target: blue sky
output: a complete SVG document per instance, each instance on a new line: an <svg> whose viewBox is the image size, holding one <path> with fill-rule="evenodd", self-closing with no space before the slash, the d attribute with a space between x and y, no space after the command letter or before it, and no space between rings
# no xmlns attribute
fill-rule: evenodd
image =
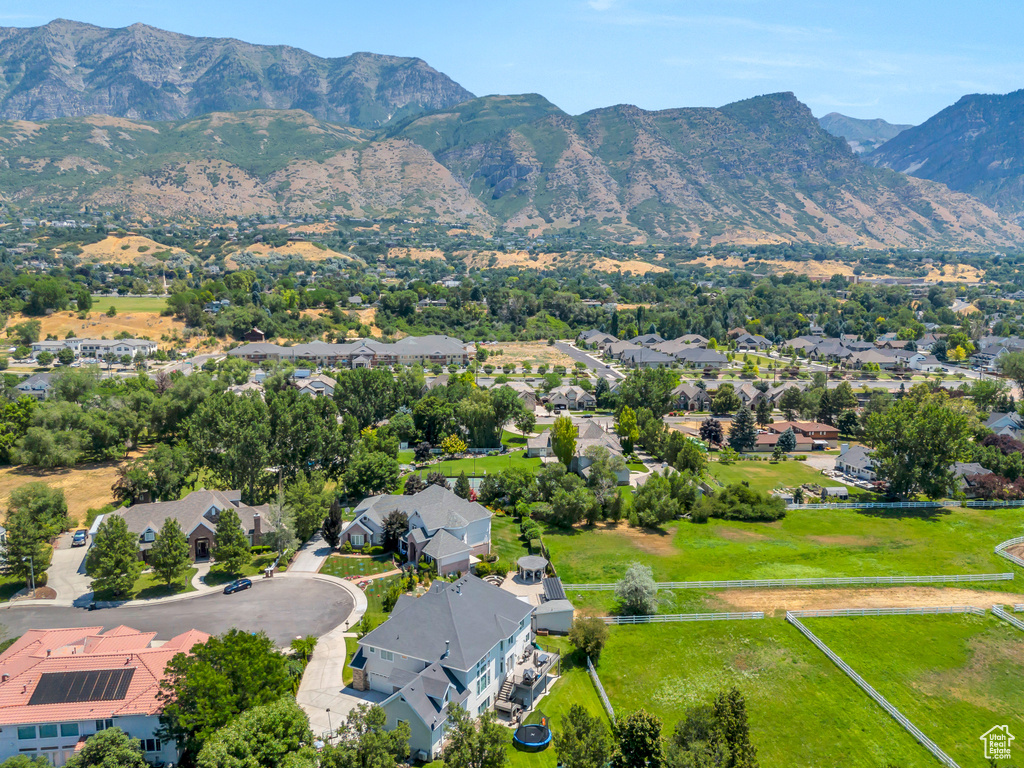
<svg viewBox="0 0 1024 768"><path fill-rule="evenodd" d="M892 122L919 123L967 93L1003 93L1024 87L1024 47L1018 43L1024 28L1024 4L1010 0L976 0L970 3L935 0L501 0L295 0L271 3L251 0L5 0L0 6L0 25L33 26L61 17L114 27L140 22L192 35L230 36L256 43L293 45L323 56L340 56L359 50L421 57L477 94L539 92L571 114L623 102L650 109L690 106L715 106L763 93L791 90L819 116L834 110L864 118L881 117Z"/></svg>

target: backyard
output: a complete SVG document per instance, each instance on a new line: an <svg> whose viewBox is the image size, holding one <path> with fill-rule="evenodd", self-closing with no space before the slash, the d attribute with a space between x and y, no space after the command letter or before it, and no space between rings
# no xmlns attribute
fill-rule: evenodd
<svg viewBox="0 0 1024 768"><path fill-rule="evenodd" d="M789 768L793 766L834 766L874 768L889 764L907 768L931 768L935 760L861 691L815 647L780 619L754 621L687 623L614 627L596 668L618 716L642 707L663 719L663 732L669 733L689 707L712 703L717 694L736 686L745 697L752 739L762 768Z"/></svg>
<svg viewBox="0 0 1024 768"><path fill-rule="evenodd" d="M1024 520L1019 509L955 509L923 510L790 510L783 520L767 523L712 520L703 525L681 520L667 524L663 530L643 530L620 523L575 528L570 531L549 527L543 536L559 574L566 583L613 582L621 578L630 563L638 561L651 566L658 581L806 578L827 576L922 575L1004 573L1015 569L1009 562L993 554L994 545L1024 533ZM1019 591L1011 581L985 584L985 588Z"/></svg>
<svg viewBox="0 0 1024 768"><path fill-rule="evenodd" d="M1021 631L991 616L940 615L806 619L801 621L952 758L964 766L985 764L980 736L996 725L1007 725L1012 734L1024 734L1024 643ZM1024 739L1017 739L1012 748L1018 765L1024 758Z"/></svg>

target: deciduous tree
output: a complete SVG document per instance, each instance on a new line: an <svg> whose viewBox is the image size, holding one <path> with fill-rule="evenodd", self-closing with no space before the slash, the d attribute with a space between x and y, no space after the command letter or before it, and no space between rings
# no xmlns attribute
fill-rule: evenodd
<svg viewBox="0 0 1024 768"><path fill-rule="evenodd" d="M565 467L569 468L576 451L577 428L568 416L560 416L555 419L551 429L551 443L554 454Z"/></svg>

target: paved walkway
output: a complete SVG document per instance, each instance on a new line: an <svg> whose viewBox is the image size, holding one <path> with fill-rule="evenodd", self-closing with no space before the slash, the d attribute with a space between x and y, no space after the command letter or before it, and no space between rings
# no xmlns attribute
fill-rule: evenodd
<svg viewBox="0 0 1024 768"><path fill-rule="evenodd" d="M320 638L303 676L296 700L308 715L313 733L317 735L328 734L337 729L351 710L363 703L382 701L386 697L372 692L364 693L345 686L343 682L343 673L347 655L345 638L356 636L348 630L361 619L367 608L366 596L354 583L340 578L319 574L311 578L336 584L349 592L355 601L355 607L347 620ZM289 570L284 577L302 578L302 574Z"/></svg>

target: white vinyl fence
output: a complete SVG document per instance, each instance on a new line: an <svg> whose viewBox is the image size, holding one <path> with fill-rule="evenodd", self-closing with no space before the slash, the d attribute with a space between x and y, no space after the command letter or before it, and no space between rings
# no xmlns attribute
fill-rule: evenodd
<svg viewBox="0 0 1024 768"><path fill-rule="evenodd" d="M792 503L786 505L786 510L859 509L907 509L950 508L960 507L967 508L1000 508L1024 506L1024 500L968 500L964 501L950 500L934 501L888 502L845 502L800 504Z"/></svg>
<svg viewBox="0 0 1024 768"><path fill-rule="evenodd" d="M820 650L906 730L944 765L948 768L959 768L958 764L869 684L855 671L799 621L797 614L804 615L887 615L883 613L831 612L826 611L814 612L787 612L786 620L798 630ZM927 613L943 611L943 609L890 609L896 611ZM950 613L974 612L980 609L965 608L955 609L951 608L944 611Z"/></svg>
<svg viewBox="0 0 1024 768"><path fill-rule="evenodd" d="M986 615L984 609L972 606L947 606L945 607L908 607L818 610L788 611L786 617L803 618L857 617L868 616L923 615L958 614L970 614L982 616Z"/></svg>
<svg viewBox="0 0 1024 768"><path fill-rule="evenodd" d="M615 721L615 715L614 710L589 656L587 656L587 661L588 671L593 682L596 688L603 705L613 725Z"/></svg>
<svg viewBox="0 0 1024 768"><path fill-rule="evenodd" d="M1011 624L1020 630L1024 631L1024 622L1006 612L1004 606L996 605L992 605L992 613L999 618Z"/></svg>
<svg viewBox="0 0 1024 768"><path fill-rule="evenodd" d="M660 589L727 589L831 586L950 583L960 583L1010 581L1014 579L1014 573L923 576L871 576L746 580L671 582L658 582L656 586ZM564 584L565 591L610 591L616 588L616 583L595 583L591 584Z"/></svg>
<svg viewBox="0 0 1024 768"><path fill-rule="evenodd" d="M1000 556L1010 561L1020 567L1024 568L1024 559L1005 551L1010 547L1020 544L1024 544L1024 537L1018 537L1002 542L995 547L995 553Z"/></svg>
<svg viewBox="0 0 1024 768"><path fill-rule="evenodd" d="M709 621L738 620L756 620L764 618L764 612L734 612L732 613L675 614L644 615L632 616L613 616L601 617L605 623L611 625L624 625L658 623Z"/></svg>

